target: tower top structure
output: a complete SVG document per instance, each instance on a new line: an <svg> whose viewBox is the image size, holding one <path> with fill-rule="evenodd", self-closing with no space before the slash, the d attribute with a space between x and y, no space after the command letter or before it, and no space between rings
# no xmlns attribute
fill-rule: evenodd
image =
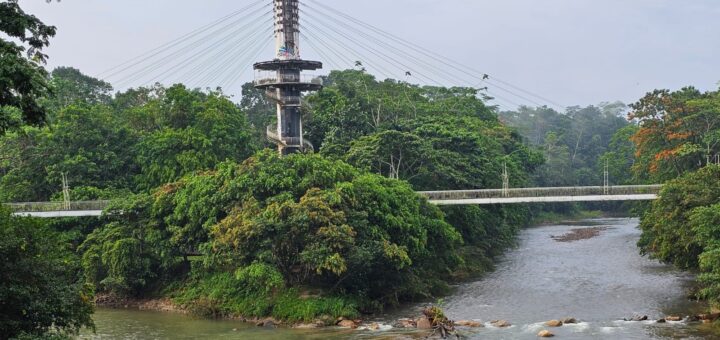
<svg viewBox="0 0 720 340"><path fill-rule="evenodd" d="M256 72L255 87L266 90L266 95L272 100L277 101L277 126L270 126L267 130L267 139L278 145L279 152L284 155L312 150L312 145L304 140L303 133L301 111L302 92L319 90L323 87L321 78L302 74L302 71L322 69L322 63L318 61L302 60L300 52L299 0L274 0L273 5L275 33L275 56L273 60L255 63L254 68Z"/></svg>

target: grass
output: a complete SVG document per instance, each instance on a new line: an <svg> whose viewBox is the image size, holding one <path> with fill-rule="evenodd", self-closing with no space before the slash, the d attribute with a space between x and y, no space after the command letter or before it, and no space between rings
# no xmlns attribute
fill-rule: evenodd
<svg viewBox="0 0 720 340"><path fill-rule="evenodd" d="M181 287L171 294L174 302L186 308L193 314L204 317L234 317L259 318L271 316L276 319L292 323L299 322L310 322L320 319L329 324L340 317L351 318L357 318L359 314L355 299L344 296L321 296L303 297L297 289L280 287L271 291L263 289L249 288L257 285L248 285L238 279L231 273L217 273L203 276L189 280Z"/></svg>

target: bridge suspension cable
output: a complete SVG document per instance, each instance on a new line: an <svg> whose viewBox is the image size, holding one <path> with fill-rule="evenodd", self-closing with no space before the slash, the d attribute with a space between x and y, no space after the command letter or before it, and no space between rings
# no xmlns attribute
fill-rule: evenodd
<svg viewBox="0 0 720 340"><path fill-rule="evenodd" d="M263 48L269 48L269 38L272 34L272 5L268 0L257 0L232 13L183 35L103 72L98 75L118 88L133 86L145 86L153 83L182 82L191 87L230 87L236 84L246 70L250 69L255 58Z"/></svg>
<svg viewBox="0 0 720 340"><path fill-rule="evenodd" d="M318 19L327 18L337 23L342 22L346 27L353 27L359 36L371 36L376 41L385 41L382 45L386 50L391 50L398 55L417 61L424 58L424 67L414 67L427 70L427 63L440 64L444 66L442 73L453 73L457 77L465 79L464 84L469 87L478 87L485 84L489 89L495 89L503 92L523 102L539 106L548 106L564 111L564 106L552 100L493 76L428 50L420 46L353 17L316 0L308 0L301 4L304 11L309 12L315 12L314 20L319 21ZM515 101L504 98L503 101L511 103ZM501 97L491 93L495 97Z"/></svg>

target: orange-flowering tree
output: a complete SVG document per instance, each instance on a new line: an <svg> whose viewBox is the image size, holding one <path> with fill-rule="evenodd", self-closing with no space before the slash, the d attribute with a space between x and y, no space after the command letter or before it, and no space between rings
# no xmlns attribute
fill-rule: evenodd
<svg viewBox="0 0 720 340"><path fill-rule="evenodd" d="M630 138L636 144L636 161L633 168L636 178L642 181L663 181L674 178L686 172L695 170L717 160L720 155L720 91L702 93L691 86L678 91L656 90L650 93L631 106L633 110L628 117L638 121L640 129Z"/></svg>

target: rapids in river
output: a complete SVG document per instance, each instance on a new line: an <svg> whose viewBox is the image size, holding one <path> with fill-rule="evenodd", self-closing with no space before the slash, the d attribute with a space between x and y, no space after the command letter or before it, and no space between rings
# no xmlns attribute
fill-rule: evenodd
<svg viewBox="0 0 720 340"><path fill-rule="evenodd" d="M684 316L703 312L707 307L686 297L694 279L691 275L639 255L636 243L640 235L637 219L615 218L589 220L528 228L520 233L517 247L509 251L499 260L496 270L479 279L457 285L452 294L441 300L445 313L453 320L470 319L482 321L487 326L473 329L459 328L460 334L469 339L535 339L540 330L549 329L560 339L676 339L717 337L711 326L681 321L660 324L653 321L666 315ZM234 321L202 320L178 314L142 311L99 309L94 316L97 328L96 333L86 332L80 338L87 339L364 339L424 338L426 333L389 327L400 317L417 317L423 304L413 304L366 321L381 323L380 330L350 330L334 328L307 330L296 330L284 328L265 329ZM585 239L559 241L558 237L571 234L573 229L599 227L597 236ZM580 322L551 329L543 325L546 320L574 317ZM491 327L489 320L505 319L513 325L506 328ZM650 320L638 322L621 321L636 315L647 315Z"/></svg>

